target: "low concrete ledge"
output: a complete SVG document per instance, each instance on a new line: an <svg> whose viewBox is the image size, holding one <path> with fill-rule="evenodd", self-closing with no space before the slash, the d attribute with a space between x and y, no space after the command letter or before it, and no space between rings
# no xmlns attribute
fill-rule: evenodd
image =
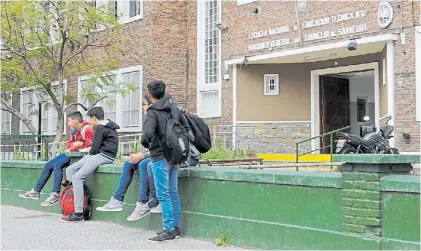
<svg viewBox="0 0 421 251"><path fill-rule="evenodd" d="M284 185L291 185L315 187L341 188L341 173L327 172L303 172L285 171L263 170L254 170L234 168L218 167L206 168L204 167L180 168L179 177L184 178L195 178L207 180L215 180L241 182L247 182L273 184ZM39 161L5 161L1 163L2 168L19 168L42 169L45 162ZM118 174L118 176L121 172L122 165L110 164L100 166L96 172L101 173Z"/></svg>
<svg viewBox="0 0 421 251"><path fill-rule="evenodd" d="M339 154L333 156L333 160L336 162L350 163L373 164L415 164L420 162L421 155L413 154L374 154Z"/></svg>
<svg viewBox="0 0 421 251"><path fill-rule="evenodd" d="M414 193L420 193L420 177L416 176L391 175L393 176L390 176L384 177L380 179L380 187L381 191L397 192Z"/></svg>

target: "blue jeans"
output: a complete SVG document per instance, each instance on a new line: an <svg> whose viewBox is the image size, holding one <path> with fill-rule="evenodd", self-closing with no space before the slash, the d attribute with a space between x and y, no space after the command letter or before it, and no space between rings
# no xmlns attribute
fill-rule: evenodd
<svg viewBox="0 0 421 251"><path fill-rule="evenodd" d="M161 205L162 209L163 224L165 229L170 232L174 230L175 228L180 226L180 216L181 212L180 199L178 191L178 173L179 165L169 165L166 160L162 160L153 163L152 170L155 184L157 192L158 199Z"/></svg>
<svg viewBox="0 0 421 251"><path fill-rule="evenodd" d="M153 207L158 205L158 202L156 198L156 194L154 185L149 180L153 177L149 177L147 170L148 166L152 163L150 158L146 158L137 164L133 164L128 161L124 163L117 191L116 192L113 197L117 200L122 201L124 200L124 197L133 178L134 173L137 168L139 168L140 184L140 195L139 202L146 203L148 202L149 192L152 199L149 206Z"/></svg>
<svg viewBox="0 0 421 251"><path fill-rule="evenodd" d="M57 156L46 163L42 171L38 181L34 189L38 192L40 192L43 188L49 179L52 173L54 172L53 192L59 193L60 192L63 175L62 169L68 165L69 165L70 160L67 155L64 153Z"/></svg>

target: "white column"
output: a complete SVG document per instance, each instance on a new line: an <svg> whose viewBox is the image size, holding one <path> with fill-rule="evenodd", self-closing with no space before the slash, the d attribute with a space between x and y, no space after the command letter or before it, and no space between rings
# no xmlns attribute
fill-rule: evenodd
<svg viewBox="0 0 421 251"><path fill-rule="evenodd" d="M395 116L395 97L394 93L395 89L394 87L395 77L395 48L394 41L391 40L387 42L387 67L386 65L387 73L387 78L388 108L388 114L392 116L391 121L390 119L389 124L394 126ZM391 138L389 142L391 147L395 147L395 137Z"/></svg>

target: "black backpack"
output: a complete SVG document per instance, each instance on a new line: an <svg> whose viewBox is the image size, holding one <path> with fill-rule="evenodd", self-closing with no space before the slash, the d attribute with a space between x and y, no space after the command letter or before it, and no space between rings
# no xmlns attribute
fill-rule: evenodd
<svg viewBox="0 0 421 251"><path fill-rule="evenodd" d="M167 121L166 136L166 147L165 151L168 158L169 164L173 165L180 164L187 160L190 150L188 133L186 129L180 122L180 113L176 106L172 106L169 118Z"/></svg>
<svg viewBox="0 0 421 251"><path fill-rule="evenodd" d="M208 152L211 148L212 147L212 143L209 128L205 121L201 118L195 115L191 114L184 114L184 115L188 122L191 128L193 134L195 138L193 143L194 145L200 153L204 153Z"/></svg>

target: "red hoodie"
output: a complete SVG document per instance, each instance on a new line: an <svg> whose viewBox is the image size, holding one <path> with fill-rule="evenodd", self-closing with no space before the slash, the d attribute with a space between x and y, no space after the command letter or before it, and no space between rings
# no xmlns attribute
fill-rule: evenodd
<svg viewBox="0 0 421 251"><path fill-rule="evenodd" d="M92 126L88 123L90 122L83 121L82 126L81 128L77 130L75 135L71 135L69 139L66 144L66 149L67 149L71 152L73 152L78 151L82 149L91 147L93 139L94 132ZM75 142L83 142L84 144L79 147L75 147L71 145Z"/></svg>

